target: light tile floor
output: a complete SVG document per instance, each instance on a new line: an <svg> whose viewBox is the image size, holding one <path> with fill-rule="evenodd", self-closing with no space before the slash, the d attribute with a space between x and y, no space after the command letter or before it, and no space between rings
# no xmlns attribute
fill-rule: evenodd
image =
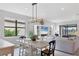
<svg viewBox="0 0 79 59"><path fill-rule="evenodd" d="M65 53L59 51L55 51L55 56L72 56L72 55ZM19 56L19 49L17 47L14 52L14 56Z"/></svg>

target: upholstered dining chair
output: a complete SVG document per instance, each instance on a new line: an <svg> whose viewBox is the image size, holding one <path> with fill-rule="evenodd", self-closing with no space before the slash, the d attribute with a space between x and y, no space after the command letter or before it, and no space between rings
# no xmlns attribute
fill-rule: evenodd
<svg viewBox="0 0 79 59"><path fill-rule="evenodd" d="M49 56L50 56L52 53L54 57L54 54L56 42L55 40L52 41L50 41L49 44L49 48L47 48L41 51L41 56L46 56L44 55Z"/></svg>
<svg viewBox="0 0 79 59"><path fill-rule="evenodd" d="M19 37L20 46L19 51L19 56L30 56L35 54L33 53L37 54L37 48L30 46L27 41L28 38L24 36L20 36L22 37ZM27 43L26 44L26 42L27 42Z"/></svg>
<svg viewBox="0 0 79 59"><path fill-rule="evenodd" d="M19 39L19 45L20 43L19 52L19 56L23 55L24 49L24 43L26 42L24 42L26 38L25 36L20 36Z"/></svg>

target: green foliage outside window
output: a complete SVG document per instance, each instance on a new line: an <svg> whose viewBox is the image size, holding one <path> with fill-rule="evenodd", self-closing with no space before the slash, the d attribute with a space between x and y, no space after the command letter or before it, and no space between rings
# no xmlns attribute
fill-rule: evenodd
<svg viewBox="0 0 79 59"><path fill-rule="evenodd" d="M4 29L4 33L6 37L13 36L15 36L15 30L8 29Z"/></svg>

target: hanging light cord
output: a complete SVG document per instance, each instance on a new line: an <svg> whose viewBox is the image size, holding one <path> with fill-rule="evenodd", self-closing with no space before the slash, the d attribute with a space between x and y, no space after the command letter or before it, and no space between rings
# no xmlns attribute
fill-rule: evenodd
<svg viewBox="0 0 79 59"><path fill-rule="evenodd" d="M37 20L37 3L36 5L36 22Z"/></svg>
<svg viewBox="0 0 79 59"><path fill-rule="evenodd" d="M32 21L34 18L34 5L32 5Z"/></svg>

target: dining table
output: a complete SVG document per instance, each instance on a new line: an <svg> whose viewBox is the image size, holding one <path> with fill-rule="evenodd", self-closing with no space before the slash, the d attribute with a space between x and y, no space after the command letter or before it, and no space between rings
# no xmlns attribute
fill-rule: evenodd
<svg viewBox="0 0 79 59"><path fill-rule="evenodd" d="M32 49L33 48L40 49L40 53L42 49L48 47L46 46L50 46L49 45L47 41L39 40L34 41L30 40L26 40L25 44L26 44L32 47L30 48ZM31 50L31 54L33 55L33 51Z"/></svg>

